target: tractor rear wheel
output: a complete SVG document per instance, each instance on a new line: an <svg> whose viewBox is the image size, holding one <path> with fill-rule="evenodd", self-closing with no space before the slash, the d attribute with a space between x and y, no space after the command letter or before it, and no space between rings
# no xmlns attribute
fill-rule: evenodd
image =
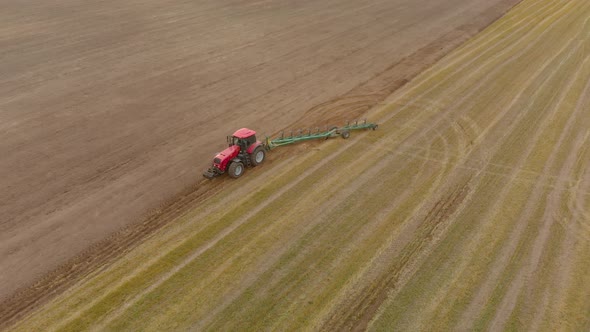
<svg viewBox="0 0 590 332"><path fill-rule="evenodd" d="M250 156L251 163L253 166L257 166L261 164L262 164L265 159L265 156L266 152L263 146L258 146L253 152Z"/></svg>
<svg viewBox="0 0 590 332"><path fill-rule="evenodd" d="M228 175L233 178L239 178L244 172L244 164L241 162L232 162L229 167L228 170Z"/></svg>

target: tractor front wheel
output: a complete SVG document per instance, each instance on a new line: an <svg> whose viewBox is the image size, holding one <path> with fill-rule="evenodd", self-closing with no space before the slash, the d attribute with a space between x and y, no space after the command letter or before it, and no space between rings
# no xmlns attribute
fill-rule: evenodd
<svg viewBox="0 0 590 332"><path fill-rule="evenodd" d="M253 152L250 156L252 166L256 166L262 164L265 159L265 156L266 152L263 146L258 146Z"/></svg>
<svg viewBox="0 0 590 332"><path fill-rule="evenodd" d="M233 178L239 178L244 172L244 164L241 162L232 162L229 167L228 171L228 175Z"/></svg>

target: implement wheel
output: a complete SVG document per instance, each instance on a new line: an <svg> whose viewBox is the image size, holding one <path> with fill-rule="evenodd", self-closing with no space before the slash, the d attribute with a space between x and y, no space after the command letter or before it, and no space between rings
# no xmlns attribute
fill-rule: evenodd
<svg viewBox="0 0 590 332"><path fill-rule="evenodd" d="M338 134L339 133L335 132L334 133L330 135L325 138L326 140L332 137L336 137ZM329 131L332 131L338 129L337 125L329 128Z"/></svg>
<svg viewBox="0 0 590 332"><path fill-rule="evenodd" d="M250 156L251 163L253 166L257 166L261 164L262 164L265 159L266 152L263 146L261 145L256 148Z"/></svg>
<svg viewBox="0 0 590 332"><path fill-rule="evenodd" d="M239 178L244 172L244 164L241 162L232 162L229 167L228 170L228 175L233 178Z"/></svg>
<svg viewBox="0 0 590 332"><path fill-rule="evenodd" d="M347 130L343 130L341 133L342 138L347 139L350 137L350 132Z"/></svg>

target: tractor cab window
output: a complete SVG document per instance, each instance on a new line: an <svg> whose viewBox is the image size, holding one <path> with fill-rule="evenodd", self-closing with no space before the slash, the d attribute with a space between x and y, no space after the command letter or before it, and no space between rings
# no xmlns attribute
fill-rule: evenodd
<svg viewBox="0 0 590 332"><path fill-rule="evenodd" d="M250 146L252 144L256 142L255 134L251 136L243 139L231 136L231 144L234 145L238 145L242 147L242 148L246 148Z"/></svg>
<svg viewBox="0 0 590 332"><path fill-rule="evenodd" d="M246 142L247 146L251 146L250 145L255 143L256 142L256 138L255 135L253 135L243 140L247 141Z"/></svg>

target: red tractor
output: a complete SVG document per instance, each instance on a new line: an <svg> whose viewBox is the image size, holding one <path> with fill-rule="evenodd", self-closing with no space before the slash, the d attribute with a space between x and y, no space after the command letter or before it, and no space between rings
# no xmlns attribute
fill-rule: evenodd
<svg viewBox="0 0 590 332"><path fill-rule="evenodd" d="M217 154L213 160L213 165L203 173L203 176L209 179L213 178L227 172L230 177L234 178L238 178L244 173L245 167L251 167L260 165L265 160L266 154L266 148L264 144L256 139L256 132L250 129L243 128L236 131L232 136L228 136L227 140L229 147Z"/></svg>

